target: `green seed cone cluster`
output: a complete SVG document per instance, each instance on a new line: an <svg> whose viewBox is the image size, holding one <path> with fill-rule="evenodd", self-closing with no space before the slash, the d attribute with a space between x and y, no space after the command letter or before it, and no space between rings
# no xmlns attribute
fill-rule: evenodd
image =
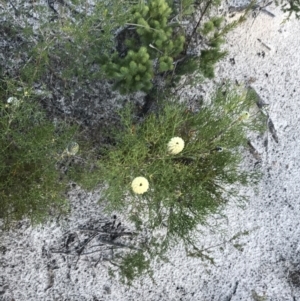
<svg viewBox="0 0 300 301"><path fill-rule="evenodd" d="M116 83L115 87L119 88L120 92L124 94L136 91L149 91L152 87L151 79L153 78L153 69L152 62L148 53L146 47L141 47L137 52L130 50L124 59L119 58L118 54L114 54L111 62L105 66L105 70L107 71L107 75L112 78L116 79Z"/></svg>
<svg viewBox="0 0 300 301"><path fill-rule="evenodd" d="M118 53L114 53L110 61L104 64L103 68L108 77L116 80L115 87L119 89L122 94L129 93L141 90L147 92L152 88L152 80L154 76L153 64L156 59L158 63L158 72L165 72L173 69L173 58L177 56L183 49L185 39L183 35L179 35L175 36L173 29L168 23L172 11L165 0L150 0L149 5L143 4L139 4L133 7L131 11L132 19L129 24L135 24L137 33L139 38L127 39L126 44L129 50L125 57L121 58Z"/></svg>
<svg viewBox="0 0 300 301"><path fill-rule="evenodd" d="M157 57L158 51L163 54L163 61L165 61L167 57L174 57L180 53L183 49L185 39L183 35L179 35L178 37L174 36L173 28L168 24L172 10L169 6L166 1L162 0L153 0L147 5L138 5L133 8L134 19L134 23L138 24L137 31L140 37L141 42L145 45L153 45L155 48L149 50L152 58ZM169 65L171 70L172 66Z"/></svg>

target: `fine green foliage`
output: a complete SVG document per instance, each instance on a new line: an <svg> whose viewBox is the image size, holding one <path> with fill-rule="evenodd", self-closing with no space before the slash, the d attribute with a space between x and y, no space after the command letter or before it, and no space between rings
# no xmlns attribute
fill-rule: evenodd
<svg viewBox="0 0 300 301"><path fill-rule="evenodd" d="M221 31L221 26L223 21L223 17L213 17L208 21L204 23L203 27L199 29L202 35L206 37L209 48L201 50L201 57L199 67L205 77L210 78L214 78L214 67L216 63L226 55L226 51L221 51L220 48L225 41L223 37L225 35Z"/></svg>
<svg viewBox="0 0 300 301"><path fill-rule="evenodd" d="M277 0L275 1L276 5L280 5L283 12L288 13L288 19L294 14L297 19L300 19L300 1L298 0Z"/></svg>
<svg viewBox="0 0 300 301"><path fill-rule="evenodd" d="M65 16L64 22L57 27L58 34L54 37L55 44L50 54L55 63L55 57L60 57L63 65L62 77L68 80L75 76L83 81L87 79L96 79L103 78L105 71L101 68L96 67L96 64L102 65L109 55L110 56L114 45L113 41L114 33L117 29L125 25L129 18L128 11L132 5L126 1L121 4L118 0L108 1L97 1L92 8L87 5L86 1L80 0L78 7L83 7L87 6L87 10L80 14L75 14L72 18ZM47 26L47 30L52 29Z"/></svg>
<svg viewBox="0 0 300 301"><path fill-rule="evenodd" d="M221 50L221 46L225 43L225 38L226 34L238 26L242 22L245 20L245 16L248 12L248 10L245 14L236 21L230 23L224 26L223 25L224 18L215 16L211 18L200 27L199 31L203 36L206 40L207 49L201 49L201 54L199 62L199 68L203 75L208 78L214 78L214 70L215 64L227 55L226 51Z"/></svg>
<svg viewBox="0 0 300 301"><path fill-rule="evenodd" d="M0 12L0 15L5 19L7 24L4 28L6 32L8 27L11 35L22 36L22 43L14 43L17 47L10 48L10 55L13 61L18 61L19 67L18 74L22 81L30 85L37 82L45 81L46 86L48 83L45 77L50 75L65 82L63 83L72 85L73 81L83 83L87 80L99 79L103 79L104 71L97 65L100 59L106 55L110 54L114 45L113 39L115 31L124 25L129 20L128 9L134 5L125 0L121 6L118 0L107 1L97 1L93 4L89 4L85 1L79 0L73 5L64 5L64 2L57 3L60 9L56 13L46 5L34 3L27 6L17 6L18 12L15 18L10 18L14 13ZM34 17L30 14L34 14L38 20L38 31L32 27L32 20L28 17Z"/></svg>
<svg viewBox="0 0 300 301"><path fill-rule="evenodd" d="M108 151L99 162L100 173L99 177L107 186L102 199L108 203L108 210L118 210L128 215L130 219L136 223L137 228L144 224L147 228L155 229L164 226L167 230L166 238L179 239L187 242L199 223L204 223L207 215L216 211L231 197L238 197L236 190L232 188L233 184L253 184L257 179L257 173L239 168L242 161L241 148L247 144L247 130L263 129L263 116L260 112L253 109L255 99L247 97L245 93L239 94L230 90L223 91L219 89L213 99L212 104L202 108L199 112L190 112L186 107L175 102L164 102L159 114L151 114L141 123L133 123L130 110L122 114L124 129L115 134L115 146ZM149 189L143 194L135 194L131 187L131 182L137 177L145 177L149 183ZM177 154L171 154L168 150L168 144L172 137L179 137L183 139L185 144L183 150Z"/></svg>
<svg viewBox="0 0 300 301"><path fill-rule="evenodd" d="M119 267L120 271L121 279L122 282L128 284L126 285L131 285L133 280L138 277L142 275L145 271L149 271L149 272L151 276L150 265L150 260L146 258L142 250L135 252L127 254L123 259Z"/></svg>
<svg viewBox="0 0 300 301"><path fill-rule="evenodd" d="M216 48L212 48L208 50L202 50L201 53L201 59L199 63L199 67L205 77L210 78L210 79L214 77L214 68L216 63L220 60L226 56L227 52L223 51L220 51L218 47Z"/></svg>
<svg viewBox="0 0 300 301"><path fill-rule="evenodd" d="M219 1L208 0L195 3L190 7L196 7L197 9L189 11L185 5L189 5L191 0L182 0L179 7L175 5L174 6L180 14L180 19L187 20L193 24L193 19L198 20L193 29L192 33L184 32L186 39L183 53L185 54L182 58L175 62L175 69L172 75L171 81L171 85L178 82L181 78L181 76L188 76L190 83L195 80L199 82L199 78L205 77L210 79L214 77L214 69L217 62L218 62L227 55L227 51L220 48L224 45L226 35L232 30L245 20L251 7L251 5L239 19L230 23L224 24L224 18L216 15L216 12L212 10L219 5ZM188 50L192 50L195 46L194 38L201 41L200 55L192 54L187 54ZM201 10L201 15L196 13Z"/></svg>
<svg viewBox="0 0 300 301"><path fill-rule="evenodd" d="M68 128L63 124L55 125L48 121L38 105L27 96L17 95L10 103L6 103L6 94L1 92L0 113L0 199L0 212L6 226L9 226L12 221L21 219L25 217L29 218L34 222L39 222L43 220L48 216L52 209L62 212L66 204L64 194L66 184L60 176L56 164L62 157L63 152L74 133L74 129Z"/></svg>

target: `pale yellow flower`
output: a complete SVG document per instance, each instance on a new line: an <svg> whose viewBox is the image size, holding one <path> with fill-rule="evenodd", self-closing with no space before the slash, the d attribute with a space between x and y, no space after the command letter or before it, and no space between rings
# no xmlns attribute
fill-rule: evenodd
<svg viewBox="0 0 300 301"><path fill-rule="evenodd" d="M21 101L17 98L15 97L9 97L7 100L7 104L11 105L16 107L20 105Z"/></svg>
<svg viewBox="0 0 300 301"><path fill-rule="evenodd" d="M70 142L65 150L64 149L63 156L73 156L77 154L79 150L79 146L78 143L74 142Z"/></svg>
<svg viewBox="0 0 300 301"><path fill-rule="evenodd" d="M142 194L146 192L147 191L149 187L149 183L147 179L144 177L136 177L132 182L131 186L134 193L138 194Z"/></svg>
<svg viewBox="0 0 300 301"><path fill-rule="evenodd" d="M245 111L243 111L240 117L240 120L248 120L250 116L249 112Z"/></svg>
<svg viewBox="0 0 300 301"><path fill-rule="evenodd" d="M184 146L184 140L182 138L178 137L174 137L169 141L168 145L168 149L169 153L174 154L174 155L179 153L183 150Z"/></svg>

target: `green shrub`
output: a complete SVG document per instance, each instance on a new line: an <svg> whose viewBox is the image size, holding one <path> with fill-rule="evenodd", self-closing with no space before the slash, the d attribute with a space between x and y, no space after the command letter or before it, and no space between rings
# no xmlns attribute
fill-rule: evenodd
<svg viewBox="0 0 300 301"><path fill-rule="evenodd" d="M174 69L173 60L183 49L185 40L184 36L175 34L172 26L168 24L172 10L165 0L150 0L148 4L140 3L134 6L131 10L132 19L127 24L135 26L138 37L129 38L124 42L127 46L128 52L124 58L120 57L120 53L115 52L111 58L107 57L109 62L104 63L104 70L109 78L116 80L116 86L120 89L121 93L129 93L141 90L147 92L152 88L152 80L155 74L152 66L156 59L158 64L158 72L164 72Z"/></svg>
<svg viewBox="0 0 300 301"><path fill-rule="evenodd" d="M122 114L122 128L114 129L108 145L68 169L68 176L90 188L94 182L106 184L101 200L107 204L107 211L120 211L133 222L139 234L144 229L151 230L150 239L127 252L118 263L121 273L129 282L149 268L151 259L158 254L162 255L172 243L182 240L186 246L194 246L194 232L199 224L205 223L207 215L219 211L229 198L242 198L238 192L239 185L253 184L259 178L256 172L242 168L242 147L246 145L248 130L262 129L263 117L253 106L256 100L243 93L237 93L229 89L219 89L210 105L202 107L200 111L192 112L176 101L161 100L159 110L147 116L138 123L129 107ZM220 48L225 34L240 21L222 27L222 17L206 18L207 11L219 1L203 1L199 4L192 0L176 1L152 0L134 5L121 6L118 1L97 3L93 12L59 16L61 22L53 22L50 27L45 24L39 28L32 45L28 42L26 50L31 49L28 59L19 74L29 88L36 82L42 82L48 72L52 76L64 82L75 80L73 85L104 77L115 79L116 85L123 94L141 90L147 92L152 89L152 81L158 73L172 71L172 75L181 71L183 75L199 70L207 77L213 77L214 64L226 54ZM1 90L0 119L0 198L0 212L7 225L13 220L28 217L35 221L44 219L52 208L60 209L64 204L65 177L62 177L57 164L73 153L67 147L72 139L75 130L49 122L38 105L22 93L10 88ZM116 51L112 53L114 39L118 39L117 31L121 28L133 30L134 36L124 39L125 52ZM198 18L190 36L180 23L186 16ZM196 34L200 35L203 46L200 57L187 54L193 48ZM17 105L5 103L10 93L22 101ZM158 228L166 232L162 239L156 238L154 233ZM100 158L95 169L92 161L96 156ZM70 93L64 84L64 94ZM34 32L30 31L28 41Z"/></svg>
<svg viewBox="0 0 300 301"><path fill-rule="evenodd" d="M49 214L52 208L61 211L66 203L64 193L66 186L66 182L61 178L61 174L57 168L57 163L65 155L64 150L72 137L75 129L67 128L63 123L56 126L48 120L37 103L33 102L29 97L17 95L17 97L9 98L9 103L7 103L5 93L1 93L0 112L0 205L0 213L7 227L13 220L19 220L25 217L30 218L32 221L37 222L44 220Z"/></svg>
<svg viewBox="0 0 300 301"><path fill-rule="evenodd" d="M88 89L92 82L101 79L114 79L116 87L124 94L139 91L149 92L153 87L156 77L164 73L164 80L170 72L172 80L174 74L183 75L200 72L207 77L212 77L215 63L226 54L219 49L227 29L232 28L230 24L222 28L222 18L214 16L208 19L212 7L218 5L218 1L207 0L200 3L193 0L168 1L164 0L149 0L136 3L126 2L121 5L116 0L108 2L103 1L97 2L93 8L86 6L84 2L80 0L76 6L79 10L69 7L64 7L56 17L61 21L49 24L43 6L34 6L34 11L39 17L39 31L34 33L30 24L22 29L18 27L14 29L24 36L24 40L18 49L14 49L12 57L16 58L21 56L25 58L24 63L17 74L30 86L40 81L44 82L45 86L49 86L49 77L61 81L65 89L65 95L75 93L74 83ZM196 39L201 41L201 55L195 55L194 49L199 46L194 43ZM14 21L10 20L10 27L15 28ZM22 8L25 16L28 8ZM185 22L190 22L189 26L181 25ZM188 67L182 66L189 63Z"/></svg>
<svg viewBox="0 0 300 301"><path fill-rule="evenodd" d="M197 112L191 112L183 105L175 102L161 100L160 112L149 114L142 122L136 123L129 108L122 113L123 129L116 131L114 137L115 145L106 151L98 163L99 169L99 180L106 184L101 199L107 206L108 211L119 211L129 218L135 225L138 232L145 228L149 230L165 229L166 233L164 239L151 241L146 249L150 257L156 252L179 240L183 241L187 247L194 244L194 232L199 224L204 224L208 215L219 211L228 200L234 198L239 200L244 198L238 193L240 185L253 185L259 179L259 175L256 171L242 168L242 147L247 147L247 131L254 130L262 131L265 126L265 117L256 107L256 99L244 92L238 93L228 88L219 89L214 96L211 104L203 107Z"/></svg>

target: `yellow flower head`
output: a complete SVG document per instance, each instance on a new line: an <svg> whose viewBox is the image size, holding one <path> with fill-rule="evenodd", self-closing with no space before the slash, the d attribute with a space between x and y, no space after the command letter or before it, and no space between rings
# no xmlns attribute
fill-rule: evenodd
<svg viewBox="0 0 300 301"><path fill-rule="evenodd" d="M144 177L136 177L132 182L131 186L134 193L138 194L142 194L146 192L147 191L149 187L149 183L147 179Z"/></svg>
<svg viewBox="0 0 300 301"><path fill-rule="evenodd" d="M79 146L78 143L74 142L70 142L67 147L65 151L68 156L71 156L76 155L79 150Z"/></svg>
<svg viewBox="0 0 300 301"><path fill-rule="evenodd" d="M11 105L16 107L20 105L21 101L17 98L15 97L9 97L7 100L7 104Z"/></svg>
<svg viewBox="0 0 300 301"><path fill-rule="evenodd" d="M245 111L243 111L240 117L240 120L248 120L250 116L249 112Z"/></svg>
<svg viewBox="0 0 300 301"><path fill-rule="evenodd" d="M179 153L183 150L184 146L184 140L182 138L178 137L174 137L169 141L168 145L168 149L169 153L174 154L174 155Z"/></svg>

